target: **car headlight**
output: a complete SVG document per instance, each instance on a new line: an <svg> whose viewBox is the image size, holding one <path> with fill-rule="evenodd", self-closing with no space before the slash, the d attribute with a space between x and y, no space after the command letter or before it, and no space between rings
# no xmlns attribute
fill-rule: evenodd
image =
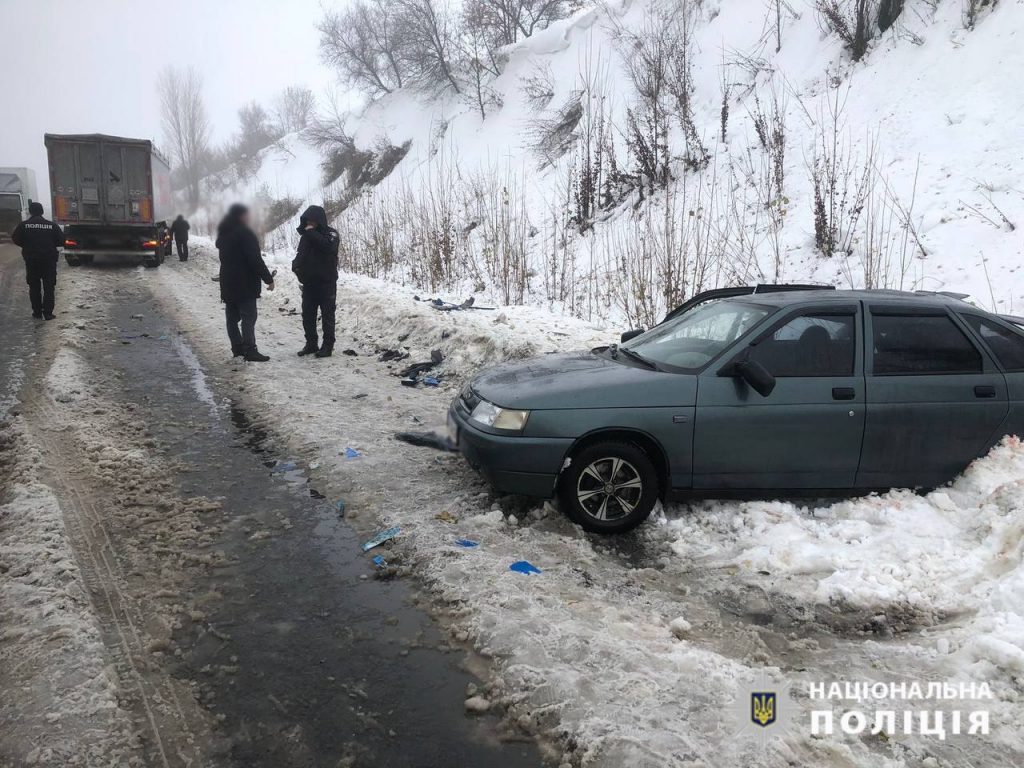
<svg viewBox="0 0 1024 768"><path fill-rule="evenodd" d="M501 408L482 399L472 411L470 419L484 425L493 428L514 431L522 431L525 427L530 412L525 410L516 410Z"/></svg>

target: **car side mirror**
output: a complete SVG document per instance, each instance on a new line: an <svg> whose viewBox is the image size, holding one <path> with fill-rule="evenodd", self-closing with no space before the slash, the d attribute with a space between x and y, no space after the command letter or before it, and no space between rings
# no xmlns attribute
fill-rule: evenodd
<svg viewBox="0 0 1024 768"><path fill-rule="evenodd" d="M620 343L625 343L638 336L643 334L645 331L642 329L632 329L621 334Z"/></svg>
<svg viewBox="0 0 1024 768"><path fill-rule="evenodd" d="M743 360L737 362L734 367L734 374L740 378L755 391L763 397L769 396L776 386L776 379L762 364L753 360Z"/></svg>

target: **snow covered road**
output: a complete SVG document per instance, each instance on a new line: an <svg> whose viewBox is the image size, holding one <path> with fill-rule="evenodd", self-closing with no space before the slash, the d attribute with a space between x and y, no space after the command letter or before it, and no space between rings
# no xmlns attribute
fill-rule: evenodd
<svg viewBox="0 0 1024 768"><path fill-rule="evenodd" d="M281 454L250 413L212 379L152 297L153 274L139 268L99 267L62 273L59 320L43 327L38 359L11 388L18 401L14 416L3 424L0 532L0 766L143 765L163 766L408 765L411 754L424 766L451 759L463 764L538 765L536 750L528 740L498 727L495 718L464 715L466 692L481 683L463 668L466 656L445 641L401 580L377 580L353 533L307 477L297 457ZM3 306L24 305L21 286L12 281ZM33 326L12 315L17 328Z"/></svg>

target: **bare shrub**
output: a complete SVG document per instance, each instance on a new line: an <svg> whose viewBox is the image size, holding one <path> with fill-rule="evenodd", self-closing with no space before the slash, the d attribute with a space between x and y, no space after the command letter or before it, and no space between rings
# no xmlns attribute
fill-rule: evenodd
<svg viewBox="0 0 1024 768"><path fill-rule="evenodd" d="M272 108L274 121L278 133L285 134L306 130L315 112L316 100L312 91L308 88L296 86L289 86L284 89L275 97Z"/></svg>
<svg viewBox="0 0 1024 768"><path fill-rule="evenodd" d="M546 109L553 99L555 94L555 80L550 64L545 63L535 67L531 73L520 78L520 86L526 101L531 110L536 113Z"/></svg>
<svg viewBox="0 0 1024 768"><path fill-rule="evenodd" d="M826 30L838 35L850 53L853 61L860 61L866 52L869 44L874 35L878 0L816 0L816 8L820 22Z"/></svg>
<svg viewBox="0 0 1024 768"><path fill-rule="evenodd" d="M848 91L837 86L832 89L832 95L826 97L818 122L819 130L810 169L813 192L812 198L815 244L821 255L828 257L838 254L851 255L854 235L874 178L873 169L876 151L876 139L869 136L864 157L857 158L853 142L846 128L843 115Z"/></svg>
<svg viewBox="0 0 1024 768"><path fill-rule="evenodd" d="M987 10L993 9L997 5L997 0L965 0L963 15L963 24L966 29L973 30L980 16Z"/></svg>

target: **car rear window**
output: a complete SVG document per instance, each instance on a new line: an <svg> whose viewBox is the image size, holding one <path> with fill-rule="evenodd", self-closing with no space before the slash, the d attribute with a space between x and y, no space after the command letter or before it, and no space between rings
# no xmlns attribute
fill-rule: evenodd
<svg viewBox="0 0 1024 768"><path fill-rule="evenodd" d="M1003 368L1009 372L1017 372L1024 371L1024 336L1017 332L977 315L966 314L962 317L984 340Z"/></svg>
<svg viewBox="0 0 1024 768"><path fill-rule="evenodd" d="M981 353L948 315L928 315L872 314L873 338L873 372L877 375L893 375L975 373L983 372Z"/></svg>

